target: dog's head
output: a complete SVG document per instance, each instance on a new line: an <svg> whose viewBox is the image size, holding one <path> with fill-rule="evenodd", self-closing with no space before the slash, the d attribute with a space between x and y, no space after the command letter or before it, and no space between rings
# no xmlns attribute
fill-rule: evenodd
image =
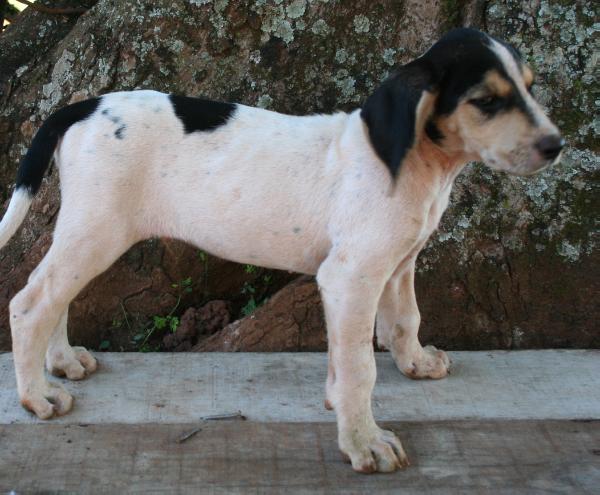
<svg viewBox="0 0 600 495"><path fill-rule="evenodd" d="M549 119L531 94L534 73L525 65L516 49L479 31L464 28L451 31L429 49L424 55L402 67L384 82L367 100L360 114L367 125L372 144L378 155L395 175L411 147L426 136L443 150L453 154L462 154L467 160L481 160L492 168L520 175L532 174L557 161L564 142L557 128Z"/></svg>

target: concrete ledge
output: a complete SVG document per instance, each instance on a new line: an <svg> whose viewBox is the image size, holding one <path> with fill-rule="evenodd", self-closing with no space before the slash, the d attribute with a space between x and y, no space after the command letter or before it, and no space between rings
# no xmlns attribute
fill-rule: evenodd
<svg viewBox="0 0 600 495"><path fill-rule="evenodd" d="M333 422L336 416L323 408L326 355L322 353L263 354L259 353L180 353L174 354L98 353L100 367L96 374L81 382L63 381L76 400L72 414L52 420L52 424L195 423L203 416L241 410L251 421L270 422ZM548 351L452 352L453 375L441 381L413 381L400 374L388 353L377 353L378 377L373 403L376 419L383 421L426 421L480 419L577 419L600 418L600 351ZM39 423L37 419L18 405L11 353L0 354L0 424L23 423Z"/></svg>
<svg viewBox="0 0 600 495"><path fill-rule="evenodd" d="M145 424L141 425L0 425L0 493L88 493L111 494L134 493L144 494L175 493L217 495L251 494L362 495L398 494L433 495L597 494L600 483L600 422L558 421L461 421L384 423L398 433L411 460L411 467L395 473L366 476L354 472L342 460L337 447L336 426L331 423L267 423L214 421L203 423L201 431L184 443L176 441L190 429L190 425Z"/></svg>

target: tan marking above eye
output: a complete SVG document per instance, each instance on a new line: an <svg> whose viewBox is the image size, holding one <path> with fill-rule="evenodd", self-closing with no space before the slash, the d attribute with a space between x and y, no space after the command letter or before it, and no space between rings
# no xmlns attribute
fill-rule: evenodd
<svg viewBox="0 0 600 495"><path fill-rule="evenodd" d="M508 81L495 70L491 70L486 73L484 80L484 84L490 92L497 96L504 97L509 96L513 90L512 84Z"/></svg>

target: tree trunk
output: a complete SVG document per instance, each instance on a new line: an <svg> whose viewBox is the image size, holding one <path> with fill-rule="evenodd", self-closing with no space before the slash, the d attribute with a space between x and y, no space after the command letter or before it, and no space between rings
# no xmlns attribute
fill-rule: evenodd
<svg viewBox="0 0 600 495"><path fill-rule="evenodd" d="M5 201L11 195L16 168L35 131L50 113L67 103L112 91L145 88L240 102L289 113L300 114L355 109L391 70L424 52L448 27L472 25L515 44L537 73L537 95L568 138L569 145L561 164L533 178L523 179L495 173L479 165L471 165L459 178L441 226L418 259L417 288L423 319L423 341L448 348L598 347L598 257L595 249L594 222L598 215L598 148L594 80L594 20L598 15L587 1L569 5L559 1L477 1L358 0L353 2L304 0L273 2L210 0L134 0L126 2L99 0L85 15L64 17L26 11L0 38L0 190ZM266 296L291 279L289 273L276 274L215 259L177 241L151 240L135 246L108 271L92 282L70 307L70 333L75 342L94 347L107 340L113 349L137 347L135 338L155 315L177 314L213 298L232 300L237 311L248 301L248 286ZM0 348L9 348L8 303L49 246L53 221L60 206L56 172L46 180L21 231L0 253ZM183 290L182 281L190 278L192 291ZM82 3L60 2L65 6Z"/></svg>

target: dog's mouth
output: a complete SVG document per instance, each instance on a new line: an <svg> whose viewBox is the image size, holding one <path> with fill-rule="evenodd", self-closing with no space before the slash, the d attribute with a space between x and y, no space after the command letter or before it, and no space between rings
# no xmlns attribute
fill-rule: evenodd
<svg viewBox="0 0 600 495"><path fill-rule="evenodd" d="M535 149L529 152L525 152L521 149L513 153L509 153L500 155L495 155L482 153L483 161L491 168L498 171L503 171L512 175L528 177L538 174L559 162L562 155L562 151L556 158L550 159L542 157Z"/></svg>
<svg viewBox="0 0 600 495"><path fill-rule="evenodd" d="M532 176L540 173L550 167L557 164L560 160L562 156L562 151L556 158L550 159L541 157L537 152L533 152L525 164L522 164L515 167L514 175L527 176Z"/></svg>

